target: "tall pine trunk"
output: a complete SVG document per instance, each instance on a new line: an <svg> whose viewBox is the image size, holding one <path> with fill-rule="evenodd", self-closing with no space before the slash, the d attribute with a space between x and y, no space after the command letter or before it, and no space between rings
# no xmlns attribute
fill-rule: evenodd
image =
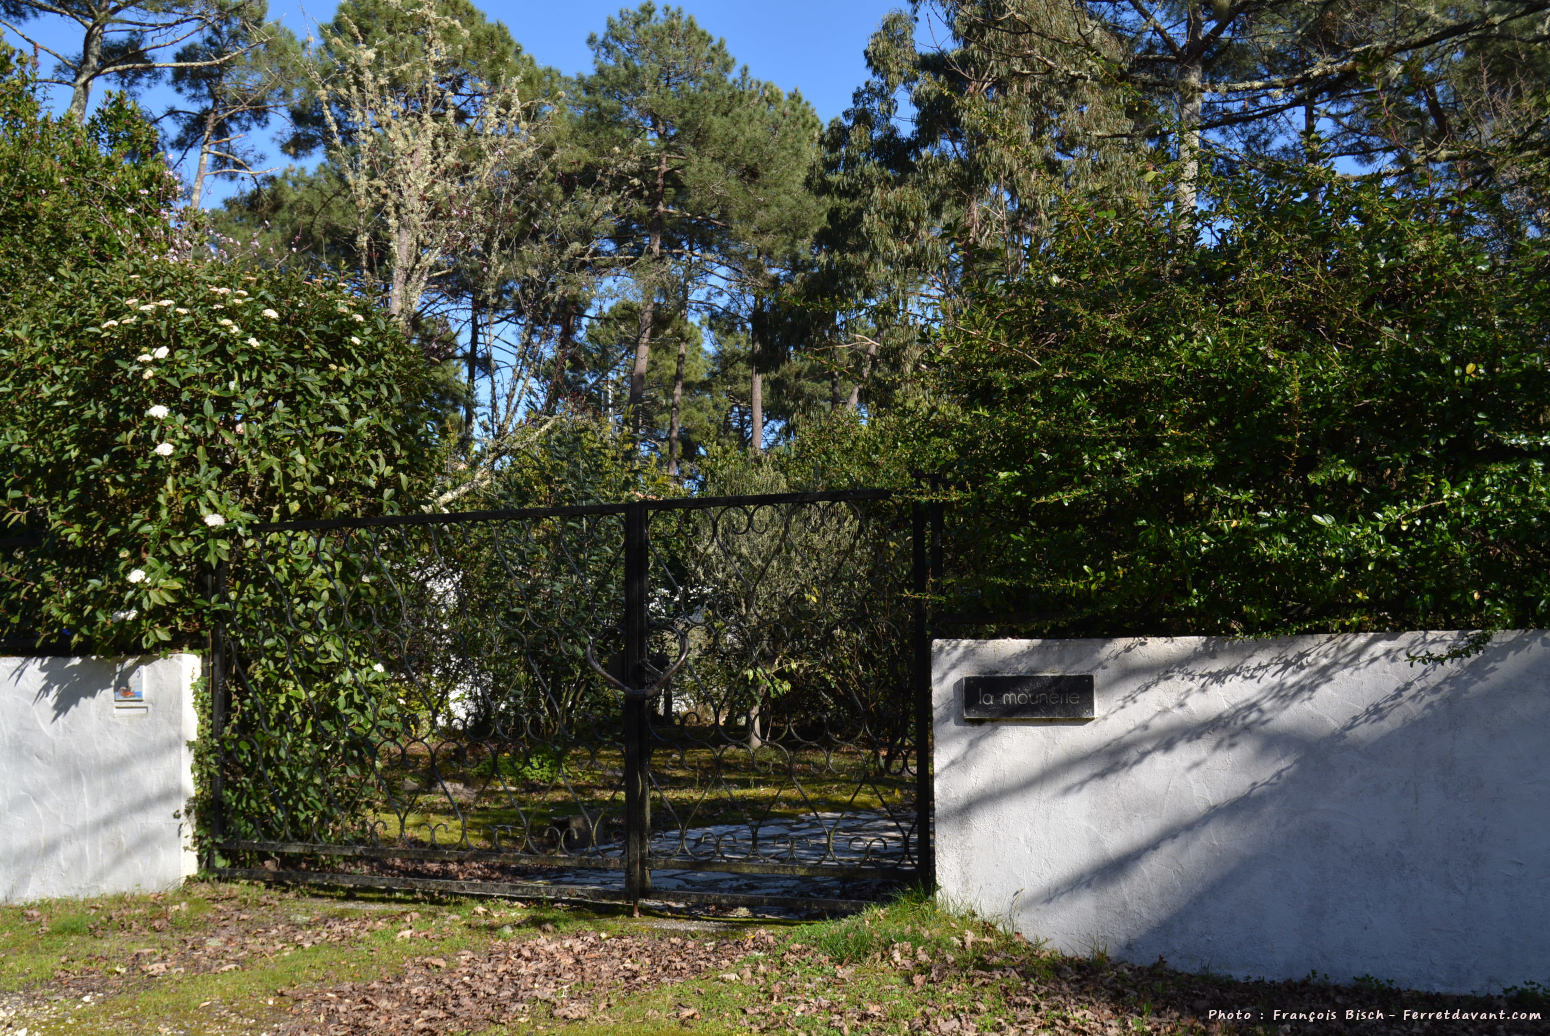
<svg viewBox="0 0 1550 1036"><path fill-rule="evenodd" d="M878 348L878 344L875 339L868 341L864 354L862 370L857 380L853 384L847 402L847 406L853 413L859 409L859 397L865 383L869 380L874 366Z"/></svg>
<svg viewBox="0 0 1550 1036"><path fill-rule="evenodd" d="M672 390L668 448L668 474L673 477L679 474L681 457L682 403L686 373L687 335L681 335L679 341L676 356L675 372ZM682 284L681 297L682 312L687 317L689 310L690 288L687 271Z"/></svg>
<svg viewBox="0 0 1550 1036"><path fill-rule="evenodd" d="M555 350L553 369L545 395L543 413L547 415L556 413L561 401L561 395L565 376L569 366L575 342L576 308L568 299L563 305L560 323L560 329Z"/></svg>
<svg viewBox="0 0 1550 1036"><path fill-rule="evenodd" d="M763 377L760 365L764 353L760 315L763 311L764 301L762 294L756 292L750 324L750 450L753 456L762 456L764 432Z"/></svg>
<svg viewBox="0 0 1550 1036"><path fill-rule="evenodd" d="M91 84L101 64L104 39L105 26L94 22L87 29L83 44L82 55L72 82L72 98L65 116L77 123L84 123Z"/></svg>
<svg viewBox="0 0 1550 1036"><path fill-rule="evenodd" d="M202 128L199 154L191 188L190 208L196 210L200 207L203 185L207 174L211 149L216 127L216 113L213 108L205 116Z"/></svg>
<svg viewBox="0 0 1550 1036"><path fill-rule="evenodd" d="M655 285L649 282L658 274L662 253L662 241L666 217L666 185L668 169L668 153L665 146L659 149L648 250L651 257L650 277L643 293L634 360L631 372L628 403L634 435L639 447L644 433L644 400L656 306ZM654 120L653 127L660 141L665 130L660 121Z"/></svg>
<svg viewBox="0 0 1550 1036"><path fill-rule="evenodd" d="M687 334L680 337L677 350L675 375L672 392L669 430L668 435L668 459L667 472L669 476L676 476L679 472L681 413L686 361L687 343Z"/></svg>
<svg viewBox="0 0 1550 1036"><path fill-rule="evenodd" d="M644 417L643 413L647 370L649 365L650 347L655 311L655 301L652 289L648 287L642 301L637 331L635 354L630 377L627 405L632 430L638 446L644 434ZM654 250L658 247L655 243L659 238L653 233Z"/></svg>
<svg viewBox="0 0 1550 1036"><path fill-rule="evenodd" d="M750 387L750 449L756 455L762 454L762 446L764 434L763 397L763 374L755 368L752 373Z"/></svg>
<svg viewBox="0 0 1550 1036"><path fill-rule="evenodd" d="M464 405L464 426L462 434L462 447L466 454L472 449L477 396L477 381L480 329L480 307L477 292L470 297L470 338L466 360L467 394Z"/></svg>

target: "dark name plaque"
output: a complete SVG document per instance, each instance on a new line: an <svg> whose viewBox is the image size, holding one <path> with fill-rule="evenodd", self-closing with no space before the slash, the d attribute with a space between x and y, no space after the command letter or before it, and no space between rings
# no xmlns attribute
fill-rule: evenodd
<svg viewBox="0 0 1550 1036"><path fill-rule="evenodd" d="M961 679L963 717L970 720L1066 720L1095 718L1093 674L1032 674L1013 675L968 676Z"/></svg>

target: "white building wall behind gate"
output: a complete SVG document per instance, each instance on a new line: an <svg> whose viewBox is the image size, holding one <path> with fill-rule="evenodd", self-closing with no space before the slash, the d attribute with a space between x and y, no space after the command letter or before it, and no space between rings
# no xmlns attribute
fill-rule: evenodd
<svg viewBox="0 0 1550 1036"><path fill-rule="evenodd" d="M191 824L184 812L193 793L191 742L197 732L192 688L200 673L198 656L178 654L155 659L110 659L55 657L0 657L0 902L16 903L56 897L79 897L117 892L165 890L176 886L197 868L190 844ZM141 701L117 702L114 690L122 686Z"/></svg>
<svg viewBox="0 0 1550 1036"><path fill-rule="evenodd" d="M1458 634L1340 635L1251 640L1209 638L1013 641L938 640L933 649L937 877L944 897L1069 953L1105 952L1126 960L1250 977L1301 979L1316 971L1342 983L1363 974L1409 987L1455 992L1494 991L1550 975L1550 633L1501 633L1477 656L1441 664L1411 663L1412 656L1459 645ZM1092 672L1096 718L1086 721L964 721L958 696L964 675Z"/></svg>

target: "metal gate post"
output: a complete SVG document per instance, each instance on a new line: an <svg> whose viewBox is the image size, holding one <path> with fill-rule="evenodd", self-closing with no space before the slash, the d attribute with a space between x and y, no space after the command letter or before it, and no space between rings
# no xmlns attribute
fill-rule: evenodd
<svg viewBox="0 0 1550 1036"><path fill-rule="evenodd" d="M917 502L912 505L912 654L911 677L914 711L916 755L917 859L920 883L925 890L934 891L936 884L933 820L932 734L933 718L929 608L928 594L935 589L932 576L940 564L940 503ZM936 532L934 549L928 549L928 532Z"/></svg>
<svg viewBox="0 0 1550 1036"><path fill-rule="evenodd" d="M209 872L217 868L217 846L225 836L223 757L222 743L229 701L225 623L219 609L226 595L226 565L223 561L205 574L206 603L211 617L208 645L208 683L210 731L200 738L207 746L203 754L206 764L205 773L209 798L206 804L210 814L204 819L206 841L202 848L202 867Z"/></svg>
<svg viewBox="0 0 1550 1036"><path fill-rule="evenodd" d="M649 571L649 514L643 501L628 504L625 512L624 675L627 688L623 708L625 804L625 891L629 900L636 903L651 889L648 862L650 839L649 733L646 697L639 691L649 684L647 671Z"/></svg>

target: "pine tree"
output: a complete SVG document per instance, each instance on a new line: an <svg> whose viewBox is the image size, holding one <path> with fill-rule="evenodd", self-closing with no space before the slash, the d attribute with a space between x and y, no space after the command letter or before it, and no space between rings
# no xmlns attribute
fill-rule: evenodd
<svg viewBox="0 0 1550 1036"><path fill-rule="evenodd" d="M1550 0L1481 0L1444 6L1418 0L1107 0L930 0L916 5L940 11L957 34L975 36L1010 57L1019 77L1072 87L1104 83L1132 94L1150 109L1137 123L1135 137L1169 140L1176 167L1174 212L1177 225L1195 220L1202 139L1207 135L1251 158L1331 126L1347 136L1355 125L1387 123L1385 104L1407 69L1429 69L1433 76L1455 56L1487 41L1543 39ZM1362 144L1370 157L1402 155L1406 145L1390 133L1366 133Z"/></svg>
<svg viewBox="0 0 1550 1036"><path fill-rule="evenodd" d="M639 299L639 320L630 369L628 403L637 435L644 432L642 408L659 310L670 293L696 301L708 289L710 272L760 251L754 229L765 215L789 212L788 194L800 188L816 122L807 103L751 78L745 68L738 73L723 41L714 38L679 9L647 3L609 19L607 31L588 40L595 54L595 71L581 79L577 109L582 128L597 155L621 155L627 184L611 239L616 266L632 276ZM679 452L670 427L666 453L675 462Z"/></svg>
<svg viewBox="0 0 1550 1036"><path fill-rule="evenodd" d="M254 149L243 145L244 136L268 125L273 115L293 102L301 70L301 45L294 35L277 22L267 22L267 0L248 0L227 10L225 18L207 25L201 35L178 50L170 82L190 105L168 109L174 127L167 146L196 157L190 188L190 205L198 209L208 176L224 174L259 176L260 157Z"/></svg>
<svg viewBox="0 0 1550 1036"><path fill-rule="evenodd" d="M1046 56L1039 38L1019 37L1017 51L981 23L1001 26L1011 11L1052 35L1070 18L1069 12L1044 0L976 0L941 11L952 37L940 48L918 46L912 15L898 10L886 18L866 48L871 77L855 93L852 107L824 134L823 192L830 208L820 239L823 262L802 284L811 312L835 314L826 329L834 406L884 405L920 354L929 326L960 308L960 286L973 281L985 262L1015 266L1040 247L1069 191L1099 184L1118 196L1147 192L1144 154L1127 145L1137 116L1126 95L1097 83L1058 83L1025 75L1027 62Z"/></svg>
<svg viewBox="0 0 1550 1036"><path fill-rule="evenodd" d="M132 0L0 0L0 27L10 31L34 49L55 59L53 75L38 78L38 82L69 87L72 96L65 115L79 124L84 121L93 86L101 79L110 79L126 89L150 85L170 70L210 67L236 59L242 52L167 59L161 52L174 48L231 19L233 5L227 0L183 0L179 2ZM38 16L50 17L80 32L80 50L67 52L55 50L24 26Z"/></svg>

